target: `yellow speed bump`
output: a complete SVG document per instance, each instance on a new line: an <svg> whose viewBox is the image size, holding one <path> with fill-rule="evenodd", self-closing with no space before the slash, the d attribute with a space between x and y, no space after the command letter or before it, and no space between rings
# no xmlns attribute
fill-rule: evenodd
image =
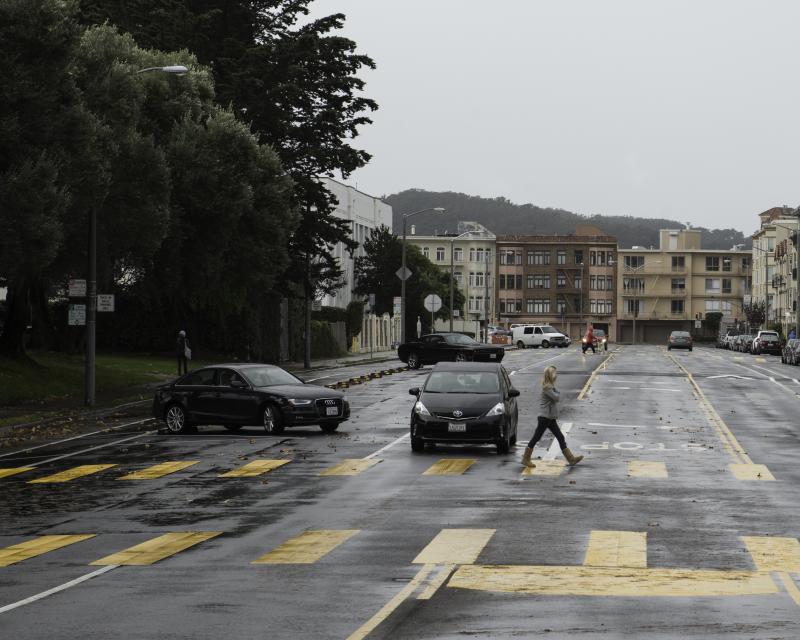
<svg viewBox="0 0 800 640"><path fill-rule="evenodd" d="M762 464L746 463L748 464L734 463L730 463L729 468L736 479L741 480L766 481L775 481L774 477L766 466Z"/></svg>
<svg viewBox="0 0 800 640"><path fill-rule="evenodd" d="M590 533L589 543L584 562L584 566L604 567L639 567L643 568L647 566L647 545L646 532L616 531L605 531L595 530Z"/></svg>
<svg viewBox="0 0 800 640"><path fill-rule="evenodd" d="M633 460L628 462L628 476L632 477L665 479L668 478L668 473L664 462L652 461L643 461Z"/></svg>
<svg viewBox="0 0 800 640"><path fill-rule="evenodd" d="M272 459L258 459L250 462L240 467L219 475L219 477L251 477L258 476L278 468L290 462L290 460Z"/></svg>
<svg viewBox="0 0 800 640"><path fill-rule="evenodd" d="M38 537L28 541L0 549L0 567L4 567L90 538L94 537L96 534L82 534L78 535L47 535Z"/></svg>
<svg viewBox="0 0 800 640"><path fill-rule="evenodd" d="M496 529L444 529L414 558L413 564L472 564L495 533Z"/></svg>
<svg viewBox="0 0 800 640"><path fill-rule="evenodd" d="M563 472L566 467L566 462L559 460L535 460L535 468L526 467L523 471L522 474L526 476L538 476L553 477L558 476Z"/></svg>
<svg viewBox="0 0 800 640"><path fill-rule="evenodd" d="M315 530L308 531L285 542L278 547L258 558L251 564L311 564L320 559L361 531L359 530Z"/></svg>
<svg viewBox="0 0 800 640"><path fill-rule="evenodd" d="M173 462L166 462L154 465L150 467L134 472L128 474L117 479L119 480L142 480L159 478L168 475L197 464L200 461L175 461Z"/></svg>
<svg viewBox="0 0 800 640"><path fill-rule="evenodd" d="M800 542L797 538L781 537L773 537L745 536L741 538L745 544L758 570L765 572L775 571L800 573Z"/></svg>
<svg viewBox="0 0 800 640"><path fill-rule="evenodd" d="M28 471L34 470L34 467L20 467L16 468L0 468L0 478L10 477L11 476Z"/></svg>
<svg viewBox="0 0 800 640"><path fill-rule="evenodd" d="M28 481L30 483L61 483L70 481L74 479L97 473L116 466L116 464L102 464L100 465L83 465L48 476Z"/></svg>
<svg viewBox="0 0 800 640"><path fill-rule="evenodd" d="M379 459L345 459L344 461L320 473L320 476L353 476L357 475L381 462Z"/></svg>
<svg viewBox="0 0 800 640"><path fill-rule="evenodd" d="M460 475L466 472L476 461L475 459L441 459L425 471L422 475Z"/></svg>
<svg viewBox="0 0 800 640"><path fill-rule="evenodd" d="M95 561L90 565L133 565L138 566L149 565L164 559L177 553L221 534L221 531L212 531L208 532L178 532L168 533Z"/></svg>

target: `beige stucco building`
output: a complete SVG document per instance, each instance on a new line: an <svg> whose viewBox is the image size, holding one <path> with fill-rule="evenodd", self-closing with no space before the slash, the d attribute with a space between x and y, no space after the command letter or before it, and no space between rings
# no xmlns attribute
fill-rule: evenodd
<svg viewBox="0 0 800 640"><path fill-rule="evenodd" d="M484 313L487 309L490 325L495 317L494 297L495 285L495 234L476 222L460 222L456 232L436 235L417 235L413 224L406 239L409 244L417 246L432 263L444 271L453 273L454 281L465 297L465 307L458 310L458 316L453 321L453 330L478 334L477 328L482 322ZM436 330L450 330L450 320L437 320ZM408 318L406 327L413 327L417 318ZM449 301L445 300L444 304L449 307Z"/></svg>
<svg viewBox="0 0 800 640"><path fill-rule="evenodd" d="M682 330L706 334L705 319L707 313L722 313L724 322L743 318L742 307L744 296L750 295L751 269L751 252L737 249L725 250L704 250L701 246L701 231L684 229L680 230L661 230L659 249L638 247L619 250L617 321L619 341L630 342L634 336L633 329L636 324L636 342L665 344L671 330ZM695 323L699 319L701 325L698 330Z"/></svg>
<svg viewBox="0 0 800 640"><path fill-rule="evenodd" d="M798 259L796 243L798 220L793 209L783 206L770 209L759 214L760 224L759 230L753 236L753 300L765 303L768 324L781 323L785 337L790 327L795 325L797 311L797 273Z"/></svg>

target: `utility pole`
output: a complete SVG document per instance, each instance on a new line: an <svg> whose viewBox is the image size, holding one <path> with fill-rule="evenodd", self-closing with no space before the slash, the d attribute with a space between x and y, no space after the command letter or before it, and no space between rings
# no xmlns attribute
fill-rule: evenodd
<svg viewBox="0 0 800 640"><path fill-rule="evenodd" d="M488 289L490 249L486 248L484 252L485 259L484 280L484 342L489 343L488 335L489 317L489 296Z"/></svg>
<svg viewBox="0 0 800 640"><path fill-rule="evenodd" d="M93 205L89 211L89 224L87 278L87 307L85 353L85 404L92 408L95 404L96 338L97 281L97 258L96 254L97 242L97 212Z"/></svg>
<svg viewBox="0 0 800 640"><path fill-rule="evenodd" d="M452 334L454 328L454 321L453 317L454 311L454 242L455 238L451 238L450 244L451 244L450 276L450 301L449 305L450 311L450 318L449 329Z"/></svg>

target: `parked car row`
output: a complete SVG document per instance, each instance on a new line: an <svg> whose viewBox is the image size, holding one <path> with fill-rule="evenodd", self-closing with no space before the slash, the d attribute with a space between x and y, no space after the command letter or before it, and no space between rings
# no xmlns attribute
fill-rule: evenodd
<svg viewBox="0 0 800 640"><path fill-rule="evenodd" d="M771 330L760 330L754 333L738 333L732 329L720 335L717 342L717 347L743 353L750 353L754 355L768 354L781 356L782 362L797 363L791 361L797 341L793 339L783 344L778 333Z"/></svg>
<svg viewBox="0 0 800 640"><path fill-rule="evenodd" d="M781 363L800 366L800 339L791 339L786 342L783 348L781 355Z"/></svg>

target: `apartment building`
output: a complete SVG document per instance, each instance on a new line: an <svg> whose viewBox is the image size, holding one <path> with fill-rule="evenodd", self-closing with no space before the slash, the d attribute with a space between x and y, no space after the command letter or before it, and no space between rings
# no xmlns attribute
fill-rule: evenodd
<svg viewBox="0 0 800 640"><path fill-rule="evenodd" d="M411 225L410 233L407 237L407 242L419 247L423 255L432 261L439 268L453 274L455 284L465 297L464 309L457 309L453 322L452 330L478 333L477 328L484 319L484 315L487 310L490 325L495 317L494 295L495 291L495 249L496 235L477 222L460 222L456 231L432 235L416 235L415 225ZM436 329L440 331L450 329L450 320L437 320Z"/></svg>
<svg viewBox="0 0 800 640"><path fill-rule="evenodd" d="M723 320L743 319L742 306L744 297L751 295L751 252L737 249L725 250L703 250L701 246L701 232L689 229L677 230L661 230L659 249L636 247L619 251L620 266L617 293L617 333L621 342L631 342L635 335L635 342L665 344L672 330L698 331L696 324L699 319L701 332L706 313L723 313Z"/></svg>
<svg viewBox="0 0 800 640"><path fill-rule="evenodd" d="M501 236L497 238L497 306L501 327L522 323L550 324L576 340L582 336L588 323L606 331L612 341L616 340L615 305L617 239L590 225L580 225L574 235L553 235Z"/></svg>
<svg viewBox="0 0 800 640"><path fill-rule="evenodd" d="M795 210L785 206L770 209L759 214L760 224L759 230L753 234L753 301L764 302L768 324L778 323L782 325L784 335L788 335L789 327L795 325L798 311L797 284L798 251L797 244L798 218Z"/></svg>

